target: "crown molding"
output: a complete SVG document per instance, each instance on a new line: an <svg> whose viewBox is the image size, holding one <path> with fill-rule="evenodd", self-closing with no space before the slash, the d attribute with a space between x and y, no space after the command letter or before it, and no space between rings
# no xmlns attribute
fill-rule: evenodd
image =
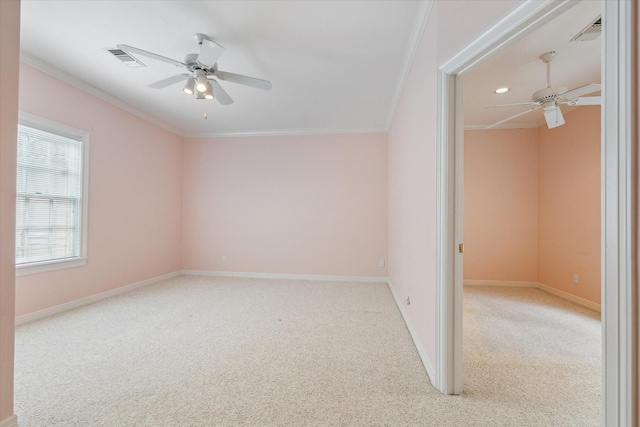
<svg viewBox="0 0 640 427"><path fill-rule="evenodd" d="M285 129L229 132L185 132L151 116L106 92L88 83L21 50L20 57L21 62L115 106L172 133L186 139L224 137L280 136L295 135L317 135L350 134L384 133L388 132L395 110L409 74L410 70L433 5L434 0L424 0L420 3L409 42L404 57L399 78L385 127L365 128L339 128L317 129Z"/></svg>
<svg viewBox="0 0 640 427"><path fill-rule="evenodd" d="M407 80L416 54L425 29L433 8L434 0L421 0L415 18L411 35L405 53L398 80L396 86L395 93L392 100L386 122L386 126L387 132L390 127Z"/></svg>
<svg viewBox="0 0 640 427"><path fill-rule="evenodd" d="M490 129L486 129L488 125L468 125L464 126L464 130L498 130L521 129L534 129L538 128L543 125L533 123L535 124L506 124L494 127Z"/></svg>
<svg viewBox="0 0 640 427"><path fill-rule="evenodd" d="M49 75L71 85L119 108L183 138L189 139L198 138L269 136L308 135L350 134L369 133L386 133L389 128L362 128L354 129L350 128L344 129L288 129L253 131L223 132L186 133L159 120L133 107L121 100L63 71L35 57L24 52L21 52L20 61Z"/></svg>
<svg viewBox="0 0 640 427"><path fill-rule="evenodd" d="M254 131L226 132L191 133L186 133L183 137L187 139L202 138L233 137L273 136L317 135L355 134L385 133L389 130L384 128L339 129L288 129L276 130Z"/></svg>
<svg viewBox="0 0 640 427"><path fill-rule="evenodd" d="M135 108L121 100L57 68L33 56L21 51L20 56L20 62L26 64L79 89L134 115L174 134L181 137L185 137L184 132L161 121Z"/></svg>

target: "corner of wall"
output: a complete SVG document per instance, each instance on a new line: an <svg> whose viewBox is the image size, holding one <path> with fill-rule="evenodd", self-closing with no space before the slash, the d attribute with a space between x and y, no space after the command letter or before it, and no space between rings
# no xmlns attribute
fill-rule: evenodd
<svg viewBox="0 0 640 427"><path fill-rule="evenodd" d="M0 419L5 426L16 425L13 405L15 310L15 214L16 192L16 147L18 115L19 49L20 25L20 0L0 1L0 79L2 94L0 101L0 303L0 385Z"/></svg>
<svg viewBox="0 0 640 427"><path fill-rule="evenodd" d="M387 279L387 283L401 315L410 335L429 378L432 384L435 384L435 371L433 363L429 359L427 353L418 336L413 326L410 318L404 307L404 305L396 291L390 279Z"/></svg>

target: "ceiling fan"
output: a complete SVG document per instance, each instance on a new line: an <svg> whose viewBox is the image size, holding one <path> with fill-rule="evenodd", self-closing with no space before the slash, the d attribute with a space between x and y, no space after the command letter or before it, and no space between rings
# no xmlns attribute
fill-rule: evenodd
<svg viewBox="0 0 640 427"><path fill-rule="evenodd" d="M123 44L117 45L117 48L129 53L141 55L186 69L187 72L169 77L151 84L147 86L156 89L161 89L185 80L186 84L182 90L189 95L194 95L196 99L217 99L220 104L225 105L233 103L232 99L216 79L244 85L264 90L270 90L272 86L270 81L218 70L217 61L224 51L223 47L204 34L198 33L193 36L200 47L199 53L187 54L182 62L131 46Z"/></svg>
<svg viewBox="0 0 640 427"><path fill-rule="evenodd" d="M521 112L484 128L485 129L490 129L508 121L532 112L541 108L548 127L550 129L566 124L559 106L559 104L565 104L570 106L601 105L601 96L596 96L584 97L583 95L594 93L601 90L601 84L588 84L568 91L566 87L552 87L550 80L550 64L556 54L555 50L541 55L540 58L547 66L547 87L536 92L531 95L531 102L498 105L486 108L526 105L531 106L527 111Z"/></svg>

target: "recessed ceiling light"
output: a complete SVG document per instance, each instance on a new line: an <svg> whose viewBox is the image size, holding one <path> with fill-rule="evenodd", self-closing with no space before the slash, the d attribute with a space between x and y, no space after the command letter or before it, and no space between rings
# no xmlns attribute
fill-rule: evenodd
<svg viewBox="0 0 640 427"><path fill-rule="evenodd" d="M499 88L494 91L497 94L504 94L510 91L510 88L506 87L501 87L503 88Z"/></svg>

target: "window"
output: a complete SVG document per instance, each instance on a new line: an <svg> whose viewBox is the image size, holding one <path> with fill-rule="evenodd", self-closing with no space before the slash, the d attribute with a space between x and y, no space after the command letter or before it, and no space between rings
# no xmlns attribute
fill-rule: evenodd
<svg viewBox="0 0 640 427"><path fill-rule="evenodd" d="M18 127L17 156L16 242L16 267L17 275L29 274L58 269L78 266L86 264L87 180L89 137L88 133L26 114L21 114Z"/></svg>

